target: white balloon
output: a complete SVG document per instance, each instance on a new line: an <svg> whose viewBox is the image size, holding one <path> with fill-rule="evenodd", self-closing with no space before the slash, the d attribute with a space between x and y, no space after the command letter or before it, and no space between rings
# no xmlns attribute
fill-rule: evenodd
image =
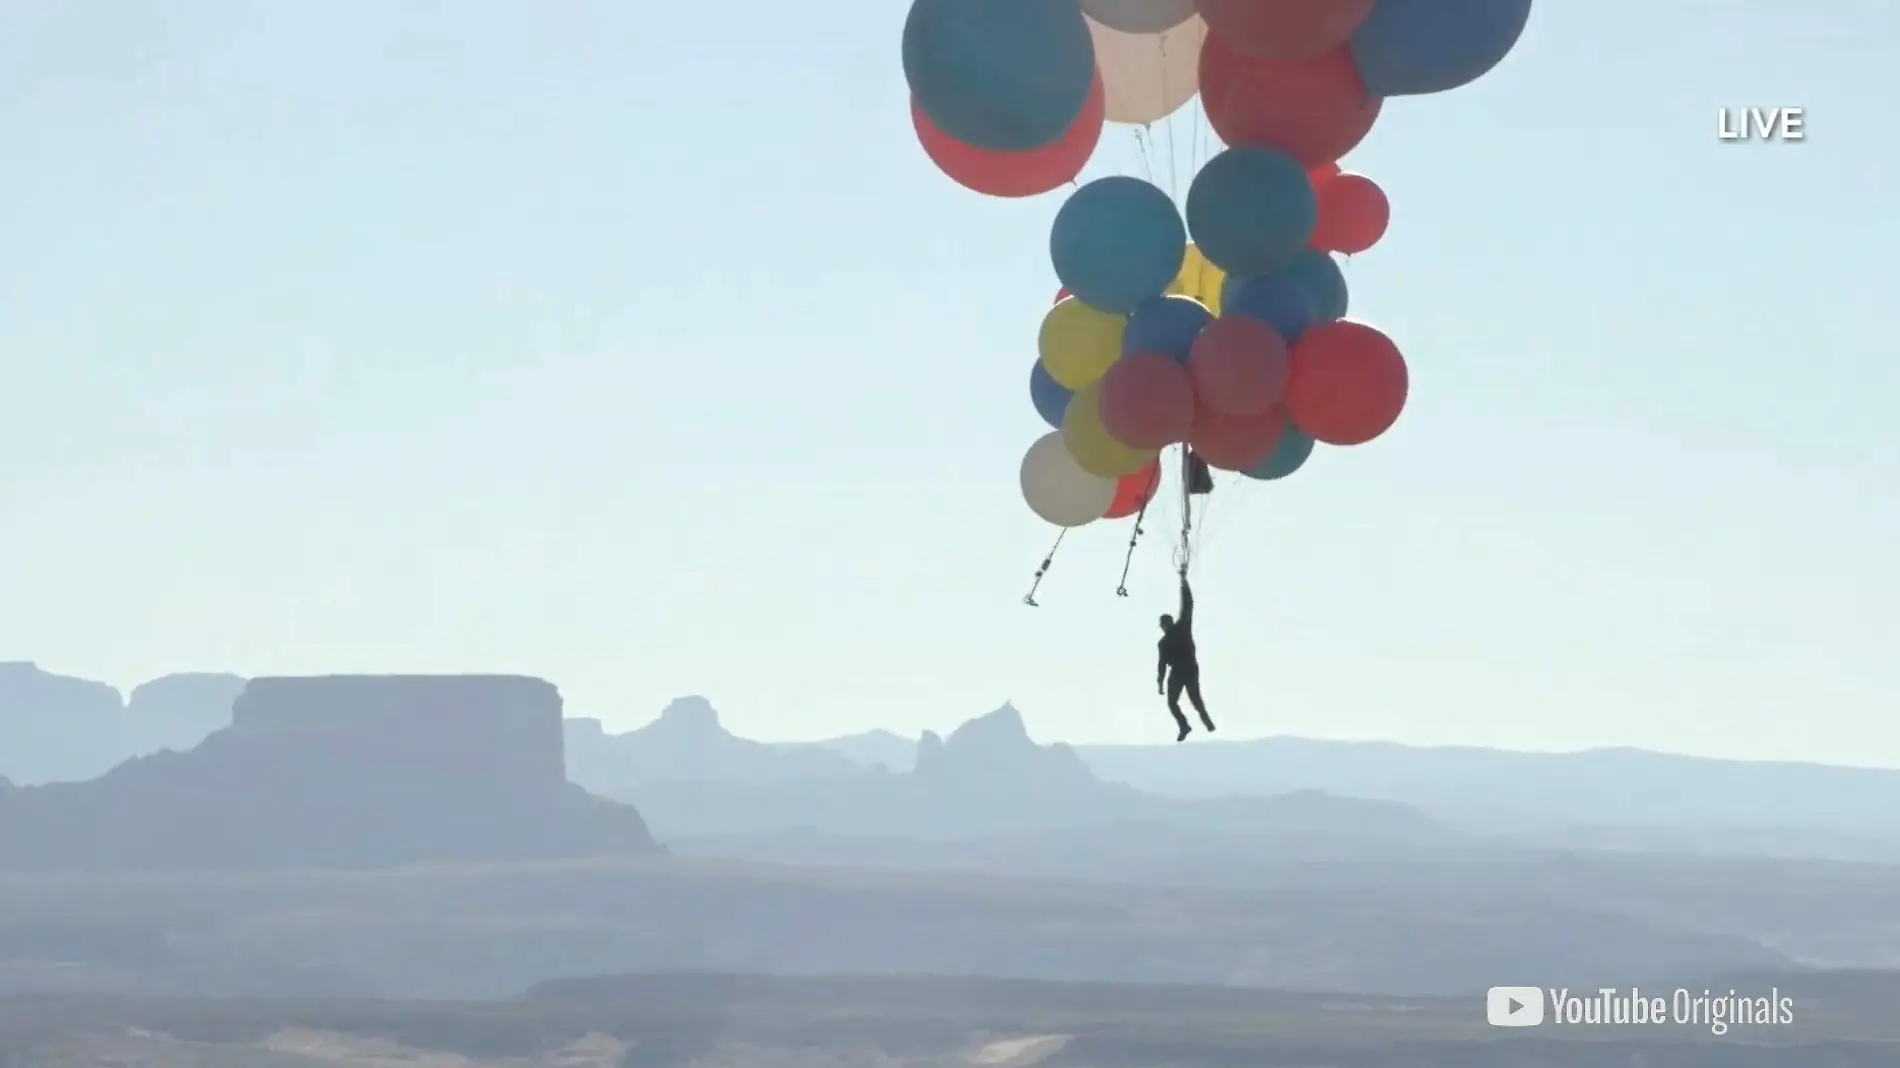
<svg viewBox="0 0 1900 1068"><path fill-rule="evenodd" d="M1140 34L1154 34L1176 27L1195 15L1195 0L1081 0L1080 6L1084 14L1103 25L1125 33Z"/></svg>
<svg viewBox="0 0 1900 1068"><path fill-rule="evenodd" d="M1025 454L1020 471L1021 491L1031 510L1048 522L1065 528L1082 526L1101 518L1113 503L1118 480L1090 474L1077 465L1065 446L1060 432L1051 432L1038 439Z"/></svg>
<svg viewBox="0 0 1900 1068"><path fill-rule="evenodd" d="M1106 120L1139 125L1159 121L1177 111L1198 93L1198 63L1208 27L1197 14L1161 33L1135 34L1120 31L1093 19L1086 20L1094 42L1097 64L1104 87Z"/></svg>

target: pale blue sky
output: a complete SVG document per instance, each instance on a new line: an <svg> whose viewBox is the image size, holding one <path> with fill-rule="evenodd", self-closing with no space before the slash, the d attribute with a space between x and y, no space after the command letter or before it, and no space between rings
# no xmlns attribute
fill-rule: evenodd
<svg viewBox="0 0 1900 1068"><path fill-rule="evenodd" d="M1071 537L1033 611L1018 602L1049 535L1020 502L1015 467L1040 428L1025 393L1036 328L1054 287L1045 238L1060 196L1007 204L964 192L936 173L912 140L897 53L903 3L706 6L576 0L297 4L95 0L0 6L0 655L127 686L164 672L525 671L557 681L574 711L632 727L677 693L706 692L742 734L791 739L879 726L940 729L1013 698L1046 740L1164 740L1170 727L1151 687L1154 617L1172 597L1163 537L1138 558L1133 598L1114 599L1125 527ZM1386 440L1321 456L1287 484L1218 493L1200 585L1208 692L1227 731L1565 748L1600 744L1900 764L1900 396L1893 259L1900 219L1880 184L1900 168L1891 126L1900 8L1873 0L1544 0L1517 52L1476 86L1392 105L1352 163L1388 189L1396 217L1387 241L1349 266L1355 312L1398 339L1413 366L1412 407ZM1718 145L1714 114L1722 105L1806 106L1811 139L1801 145ZM1136 160L1119 133L1097 171Z"/></svg>

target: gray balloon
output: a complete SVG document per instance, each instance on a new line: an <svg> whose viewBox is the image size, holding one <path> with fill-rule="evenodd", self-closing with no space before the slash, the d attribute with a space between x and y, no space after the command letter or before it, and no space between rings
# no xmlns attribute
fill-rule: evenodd
<svg viewBox="0 0 1900 1068"><path fill-rule="evenodd" d="M1088 16L1106 27L1126 33L1139 34L1158 34L1176 27L1195 15L1196 11L1194 0L1081 0L1081 9Z"/></svg>

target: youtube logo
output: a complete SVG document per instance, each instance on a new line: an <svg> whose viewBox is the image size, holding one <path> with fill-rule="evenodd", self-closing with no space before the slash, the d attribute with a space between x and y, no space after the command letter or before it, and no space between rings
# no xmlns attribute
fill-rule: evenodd
<svg viewBox="0 0 1900 1068"><path fill-rule="evenodd" d="M1491 1026L1510 1028L1541 1026L1545 1017L1545 999L1542 989L1535 987L1512 986L1489 988L1486 999L1486 1016Z"/></svg>

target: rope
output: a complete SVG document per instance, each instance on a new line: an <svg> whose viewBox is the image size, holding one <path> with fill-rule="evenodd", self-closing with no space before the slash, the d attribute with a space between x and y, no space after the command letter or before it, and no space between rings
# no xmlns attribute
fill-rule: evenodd
<svg viewBox="0 0 1900 1068"><path fill-rule="evenodd" d="M1180 199L1180 164L1174 160L1174 116L1169 116L1165 122L1169 139L1169 198L1174 201ZM1169 38L1163 34L1156 34L1155 45L1161 49L1161 69L1165 75L1169 66ZM1167 77L1161 80L1161 92L1168 93Z"/></svg>
<svg viewBox="0 0 1900 1068"><path fill-rule="evenodd" d="M1143 523L1146 513L1156 494L1160 477L1160 467L1158 463L1154 467L1149 486L1144 495L1143 502L1135 517L1135 524L1127 545L1123 569L1116 592L1116 596L1125 598L1129 596L1126 584L1137 542L1143 532Z"/></svg>
<svg viewBox="0 0 1900 1068"><path fill-rule="evenodd" d="M1191 537L1193 528L1192 511L1192 453L1188 446L1182 445L1181 450L1181 499L1182 519L1181 534L1176 561L1177 570L1184 578L1187 574L1190 566L1192 545Z"/></svg>
<svg viewBox="0 0 1900 1068"><path fill-rule="evenodd" d="M1149 124L1133 130L1135 144L1140 156L1144 179L1151 184L1155 183L1155 172L1149 151L1151 137Z"/></svg>
<svg viewBox="0 0 1900 1068"><path fill-rule="evenodd" d="M1052 565L1053 558L1067 533L1066 527L1059 534L1043 559L1034 574L1032 584L1023 598L1023 604L1032 607L1040 607L1035 599L1035 595L1043 579Z"/></svg>

